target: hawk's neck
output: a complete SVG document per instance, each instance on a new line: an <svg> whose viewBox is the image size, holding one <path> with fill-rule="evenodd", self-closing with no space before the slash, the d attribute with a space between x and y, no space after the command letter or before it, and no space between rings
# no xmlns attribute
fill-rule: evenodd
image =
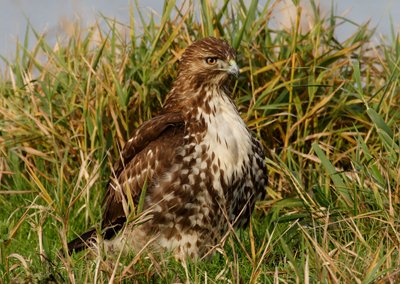
<svg viewBox="0 0 400 284"><path fill-rule="evenodd" d="M251 135L247 127L238 112L233 102L223 90L215 88L204 88L201 95L197 97L197 101L194 104L192 110L186 113L187 116L186 127L188 143L194 145L200 145L199 149L208 149L201 154L212 157L224 174L225 182L232 183L235 176L241 175L244 163L247 163L252 150L251 141Z"/></svg>

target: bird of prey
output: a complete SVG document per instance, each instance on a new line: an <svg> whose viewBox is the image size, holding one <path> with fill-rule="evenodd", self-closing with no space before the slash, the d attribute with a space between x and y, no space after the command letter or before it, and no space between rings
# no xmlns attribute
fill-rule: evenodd
<svg viewBox="0 0 400 284"><path fill-rule="evenodd" d="M164 106L158 115L142 124L124 146L109 183L104 200L104 210L102 222L102 235L107 251L138 251L151 241L150 248L170 251L178 259L187 258L196 259L206 255L210 249L218 244L229 229L244 226L248 223L256 201L265 197L267 178L267 171L264 161L265 155L260 142L255 139L240 116L236 107L232 100L229 85L232 77L237 77L239 73L235 51L226 41L212 37L208 37L193 43L185 50L179 63L178 75L166 99ZM83 249L93 244L96 234L94 229L67 244L69 253ZM145 217L141 222L129 222L132 208L138 205L140 199L142 206L142 212Z"/></svg>

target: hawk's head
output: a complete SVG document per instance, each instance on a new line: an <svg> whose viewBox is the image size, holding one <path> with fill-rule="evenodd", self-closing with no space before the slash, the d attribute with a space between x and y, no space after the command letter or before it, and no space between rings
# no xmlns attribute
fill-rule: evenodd
<svg viewBox="0 0 400 284"><path fill-rule="evenodd" d="M186 49L181 58L179 66L179 71L178 76L171 91L167 96L164 106L164 112L175 111L179 109L185 109L192 108L194 102L203 101L203 97L206 93L206 89L214 89L219 90L224 89L223 94L229 94L227 88L229 78L233 76L237 77L239 73L239 69L235 61L236 52L226 41L212 37L209 37L195 42Z"/></svg>
<svg viewBox="0 0 400 284"><path fill-rule="evenodd" d="M232 75L237 77L239 73L239 69L235 61L236 57L236 52L226 41L212 37L209 37L195 42L187 48L183 54L180 62L178 79L182 77L196 85L207 83L208 84L222 85Z"/></svg>

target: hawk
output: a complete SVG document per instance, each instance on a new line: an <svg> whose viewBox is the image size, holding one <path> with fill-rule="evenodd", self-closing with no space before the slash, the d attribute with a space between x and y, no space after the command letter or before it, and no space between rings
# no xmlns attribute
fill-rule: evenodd
<svg viewBox="0 0 400 284"><path fill-rule="evenodd" d="M218 244L230 228L229 224L238 227L244 226L248 223L256 201L265 197L267 179L267 171L264 161L265 155L260 142L255 139L239 114L237 109L230 96L229 83L231 78L239 75L239 69L235 61L236 52L225 40L209 37L195 42L185 50L179 63L178 75L159 115L142 124L124 146L108 186L104 200L104 210L102 222L102 235L107 250L116 251L120 249L127 251L138 251L150 242L153 249L169 250L179 259L187 257L194 259L202 257L213 247ZM68 244L69 253L83 249L94 242L95 230L91 230ZM139 222L128 222L131 217L132 209L140 203L142 204L143 219Z"/></svg>

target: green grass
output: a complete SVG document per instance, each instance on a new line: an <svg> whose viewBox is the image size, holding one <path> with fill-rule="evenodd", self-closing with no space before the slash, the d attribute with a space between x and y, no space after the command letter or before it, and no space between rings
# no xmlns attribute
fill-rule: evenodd
<svg viewBox="0 0 400 284"><path fill-rule="evenodd" d="M259 8L255 0L246 6L241 0L232 3L227 1L217 8L209 1L201 1L197 15L192 6L176 7L174 1L168 1L159 20L139 10L139 18L132 18L129 27L104 18L105 28L98 24L86 30L76 29L74 34L56 47L50 46L42 34L35 32L37 45L31 50L27 50L27 39L17 47L17 52L0 81L0 275L3 282L109 282L152 282L171 283L175 281L198 283L354 283L395 282L400 280L400 85L400 42L397 34L392 41L372 46L368 26L359 26L353 35L340 43L334 37L335 28L349 20L333 14L321 19L316 5L312 5L315 21L310 31L303 31L296 24L289 30L272 30L269 24L274 3ZM222 36L237 48L242 72L234 90L235 99L245 121L262 141L267 152L270 182L266 200L259 202L250 227L232 233L214 256L201 262L182 265L169 256L142 254L109 260L101 253L93 258L81 253L68 257L59 256L58 252L72 238L100 221L101 201L114 159L132 131L158 111L177 71L177 60L190 41L209 35Z"/></svg>

